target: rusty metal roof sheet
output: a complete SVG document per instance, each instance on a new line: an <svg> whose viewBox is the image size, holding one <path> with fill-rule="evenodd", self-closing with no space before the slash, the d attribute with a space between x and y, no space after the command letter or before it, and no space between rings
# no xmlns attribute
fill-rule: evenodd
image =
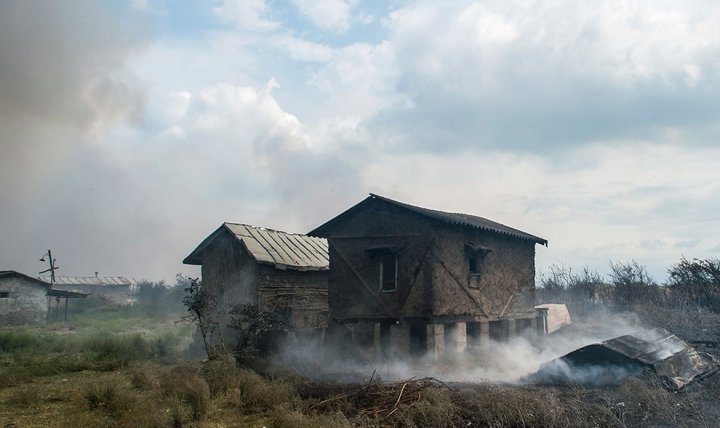
<svg viewBox="0 0 720 428"><path fill-rule="evenodd" d="M312 270L327 270L329 266L328 246L325 239L248 225L226 222L202 242L182 263L200 265L206 249L210 246L221 233L229 233L237 239L258 263L269 264L281 269Z"/></svg>
<svg viewBox="0 0 720 428"><path fill-rule="evenodd" d="M137 285L137 281L133 278L121 277L86 277L64 276L55 276L55 285L71 285L94 286L126 286L133 287ZM37 278L49 284L51 280L50 277L44 276Z"/></svg>
<svg viewBox="0 0 720 428"><path fill-rule="evenodd" d="M577 368L585 368L583 372L588 372L587 367L622 367L627 369L628 374L632 373L631 367L648 367L656 373L668 389L675 390L681 389L696 378L701 377L718 370L717 363L710 357L701 355L684 341L675 335L662 328L657 328L648 331L638 332L632 335L625 335L580 348L564 356L559 359L570 365L569 377L573 377L572 373Z"/></svg>
<svg viewBox="0 0 720 428"><path fill-rule="evenodd" d="M480 229L518 238L532 241L539 244L548 246L547 240L493 221L489 220L485 218L467 214L446 212L425 208L404 203L371 193L369 197L324 224L309 232L309 235L318 236L324 235L325 230L333 223L347 214L372 201L382 201L408 210L434 220L449 224Z"/></svg>

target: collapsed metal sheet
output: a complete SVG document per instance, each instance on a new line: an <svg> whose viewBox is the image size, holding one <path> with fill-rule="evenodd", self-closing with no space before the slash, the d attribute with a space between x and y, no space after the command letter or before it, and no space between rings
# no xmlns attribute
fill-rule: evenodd
<svg viewBox="0 0 720 428"><path fill-rule="evenodd" d="M640 374L646 369L652 370L669 390L679 390L697 378L711 374L718 370L718 363L708 355L699 353L680 338L662 328L657 328L652 330L644 331L618 337L580 348L544 365L531 379L535 381L570 381L579 383L602 384L616 383L629 376Z"/></svg>

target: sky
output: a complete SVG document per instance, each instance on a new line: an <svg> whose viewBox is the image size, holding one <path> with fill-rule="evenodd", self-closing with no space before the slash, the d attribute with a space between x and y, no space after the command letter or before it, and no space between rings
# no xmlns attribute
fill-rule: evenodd
<svg viewBox="0 0 720 428"><path fill-rule="evenodd" d="M482 216L548 239L549 247L536 247L538 273L554 264L608 273L608 262L638 260L660 282L681 258L720 257L720 4L713 0L597 0L498 0L445 2L330 0L133 0L48 2L40 0L3 0L0 5L0 267L34 275L48 266L38 260L50 248L58 261L58 276L122 276L171 282L176 272L198 277L199 268L182 265L182 259L225 220L299 233L311 230L373 193L421 206Z"/></svg>

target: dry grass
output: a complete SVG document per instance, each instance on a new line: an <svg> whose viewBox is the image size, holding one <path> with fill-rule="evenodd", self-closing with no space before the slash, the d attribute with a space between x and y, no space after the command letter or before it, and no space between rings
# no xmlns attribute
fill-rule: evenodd
<svg viewBox="0 0 720 428"><path fill-rule="evenodd" d="M668 393L652 378L629 379L618 387L599 389L572 387L538 387L482 384L474 385L447 385L433 379L420 379L386 384L376 379L369 383L352 385L307 383L299 384L280 379L270 379L251 371L237 368L226 361L200 364L161 365L153 363L137 363L132 367L108 373L91 371L66 375L37 378L32 382L0 390L0 424L22 426L72 426L76 428L95 426L129 427L134 426L163 427L176 426L359 427L592 427L710 425L717 419L716 401L720 395L720 380L716 375L680 393ZM221 381L223 372L229 378Z"/></svg>
<svg viewBox="0 0 720 428"><path fill-rule="evenodd" d="M696 383L679 393L668 393L651 377L629 379L617 387L600 388L519 386L486 384L470 385L448 385L434 379L416 379L385 384L376 378L361 384L313 383L282 367L273 367L273 376L263 376L253 371L237 367L233 359L228 357L203 363L179 363L157 358L151 341L144 335L115 335L107 340L98 340L95 333L78 338L55 337L47 342L34 341L29 334L5 334L0 340L6 351L0 354L0 426L73 427L189 427L239 426L294 427L601 427L642 426L712 426L720 417L720 376L713 376Z"/></svg>
<svg viewBox="0 0 720 428"><path fill-rule="evenodd" d="M181 403L188 408L191 419L197 421L204 419L209 412L211 403L210 390L207 382L202 376L202 370L198 367L186 364L182 364L165 371L160 378L160 388L164 394L172 399L174 403Z"/></svg>

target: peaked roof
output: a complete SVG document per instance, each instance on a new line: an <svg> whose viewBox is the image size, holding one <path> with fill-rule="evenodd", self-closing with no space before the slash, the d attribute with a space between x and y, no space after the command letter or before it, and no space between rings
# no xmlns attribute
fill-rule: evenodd
<svg viewBox="0 0 720 428"><path fill-rule="evenodd" d="M188 256L183 260L183 264L201 265L205 252L222 233L229 233L240 242L256 262L275 266L282 269L311 270L327 270L329 266L328 246L326 239L299 234L285 232L242 224L230 223L226 222L208 237Z"/></svg>
<svg viewBox="0 0 720 428"><path fill-rule="evenodd" d="M321 236L339 220L373 201L380 201L388 203L434 220L449 224L480 229L531 241L543 245L547 245L547 240L493 221L489 220L485 218L467 214L446 212L425 208L404 203L371 193L369 197L332 219L308 233L308 235L317 236Z"/></svg>
<svg viewBox="0 0 720 428"><path fill-rule="evenodd" d="M40 285L46 288L49 288L49 284L45 282L13 270L9 270L5 271L0 271L0 278L9 277L15 277L24 279L29 281L35 284Z"/></svg>

